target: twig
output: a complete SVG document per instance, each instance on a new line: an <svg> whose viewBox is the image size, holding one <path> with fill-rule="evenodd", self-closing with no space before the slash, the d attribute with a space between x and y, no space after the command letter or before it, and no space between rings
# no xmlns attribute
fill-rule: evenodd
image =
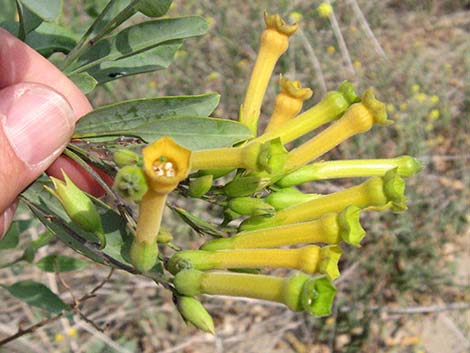
<svg viewBox="0 0 470 353"><path fill-rule="evenodd" d="M366 34L372 42L373 45L377 53L385 59L387 59L387 56L384 51L370 27L362 11L355 0L349 0L349 2L355 14L358 19L361 26Z"/></svg>
<svg viewBox="0 0 470 353"><path fill-rule="evenodd" d="M304 45L305 49L315 71L322 95L323 95L327 92L327 88L324 77L319 60L315 54L314 50L308 39L305 34L300 28L297 32Z"/></svg>
<svg viewBox="0 0 470 353"><path fill-rule="evenodd" d="M37 323L32 325L27 328L19 328L17 332L14 334L1 340L0 341L0 347L14 340L27 334L33 333L40 328L44 327L44 326L56 321L63 317L69 310L65 310L49 318L45 318ZM96 292L97 291L104 286L111 277L114 269L111 269L107 277L90 291L90 292L83 296L74 303L69 305L72 311L82 303L89 299L94 297Z"/></svg>
<svg viewBox="0 0 470 353"><path fill-rule="evenodd" d="M355 71L345 42L335 15L333 10L329 15L329 19L335 36L338 42L339 48L342 56L347 66L348 71L353 75L355 75ZM331 3L329 0L325 0L325 2L331 5Z"/></svg>
<svg viewBox="0 0 470 353"><path fill-rule="evenodd" d="M363 308L367 311L371 312L384 313L394 315L406 315L427 314L441 312L445 311L464 310L470 310L470 302L460 302L456 303L452 303L440 305L422 306L399 308L389 308L377 306L372 306ZM348 312L354 309L356 307L348 306L344 306L339 308L339 312Z"/></svg>
<svg viewBox="0 0 470 353"><path fill-rule="evenodd" d="M101 340L110 347L114 349L116 351L120 353L132 353L132 352L123 347L116 343L102 332L94 329L94 327L83 322L78 322L77 325L78 326L91 334L95 337Z"/></svg>

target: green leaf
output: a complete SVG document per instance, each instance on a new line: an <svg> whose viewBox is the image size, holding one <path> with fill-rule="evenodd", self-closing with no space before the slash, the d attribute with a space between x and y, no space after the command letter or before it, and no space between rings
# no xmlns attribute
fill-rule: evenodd
<svg viewBox="0 0 470 353"><path fill-rule="evenodd" d="M36 263L37 267L46 272L67 272L81 269L87 267L88 263L82 260L66 256L53 254L55 255L49 255L42 258Z"/></svg>
<svg viewBox="0 0 470 353"><path fill-rule="evenodd" d="M7 21L14 21L16 16L16 12L17 12L15 1L9 0L0 0L0 9L1 7L0 16L0 22Z"/></svg>
<svg viewBox="0 0 470 353"><path fill-rule="evenodd" d="M98 83L96 79L92 76L89 74L85 72L81 73L77 73L70 76L69 77L80 89L84 94L90 93L90 92L94 90Z"/></svg>
<svg viewBox="0 0 470 353"><path fill-rule="evenodd" d="M48 57L55 52L69 53L76 44L76 34L61 26L51 23L44 22L35 30L26 36L25 42L44 56Z"/></svg>
<svg viewBox="0 0 470 353"><path fill-rule="evenodd" d="M32 12L27 8L23 6L22 11L22 18L25 31L26 35L27 34L34 30L43 23L43 19Z"/></svg>
<svg viewBox="0 0 470 353"><path fill-rule="evenodd" d="M85 71L101 62L121 59L154 48L164 42L202 35L207 32L208 27L207 23L203 18L196 16L190 17L168 18L144 22L126 28L114 36L100 40L84 53L68 70L68 72L73 72Z"/></svg>
<svg viewBox="0 0 470 353"><path fill-rule="evenodd" d="M182 208L174 206L169 206L176 214L195 231L200 234L204 234L209 235L220 238L223 237L227 237L226 232L220 230L215 226L206 221L199 218L193 215L187 211Z"/></svg>
<svg viewBox="0 0 470 353"><path fill-rule="evenodd" d="M141 0L138 6L139 11L145 15L151 17L159 17L165 15L171 5L172 1L173 0Z"/></svg>
<svg viewBox="0 0 470 353"><path fill-rule="evenodd" d="M211 114L218 104L220 97L217 93L208 93L202 95L147 98L124 101L109 105L100 107L89 113L80 119L76 127L76 134L74 137L89 133L93 133L99 135L105 135L114 130L130 130L138 126L158 118L187 115L190 116L207 116Z"/></svg>
<svg viewBox="0 0 470 353"><path fill-rule="evenodd" d="M41 18L45 21L52 22L61 14L62 10L62 0L20 0L21 3L32 12Z"/></svg>
<svg viewBox="0 0 470 353"><path fill-rule="evenodd" d="M17 282L10 286L1 286L10 292L10 294L31 306L38 307L52 313L60 313L61 311L69 309L69 306L65 303L47 287L40 283L29 280Z"/></svg>
<svg viewBox="0 0 470 353"><path fill-rule="evenodd" d="M18 245L19 239L19 235L29 228L33 222L32 220L15 220L11 225L8 231L0 241L0 250L10 249L14 248Z"/></svg>
<svg viewBox="0 0 470 353"><path fill-rule="evenodd" d="M106 6L108 4L109 0L85 0L84 3L84 7L87 14L92 17L97 17L103 10Z"/></svg>
<svg viewBox="0 0 470 353"><path fill-rule="evenodd" d="M100 84L126 76L159 70L167 68L171 63L176 52L182 46L182 41L173 41L171 42L163 43L155 48L123 59L112 61L105 61L93 67L88 71L98 82Z"/></svg>
<svg viewBox="0 0 470 353"><path fill-rule="evenodd" d="M113 136L132 136L137 137L149 143L164 136L169 136L179 144L191 150L198 150L209 149L232 146L236 143L246 140L252 137L251 133L246 126L238 122L226 119L221 119L201 117L171 117L167 118L157 119L131 129L117 130L111 130L107 133ZM87 137L93 137L91 134ZM79 135L77 137L84 137Z"/></svg>

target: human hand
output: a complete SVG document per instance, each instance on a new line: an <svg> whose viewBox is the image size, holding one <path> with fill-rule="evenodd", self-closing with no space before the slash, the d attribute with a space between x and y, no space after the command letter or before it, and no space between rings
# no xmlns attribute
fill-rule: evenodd
<svg viewBox="0 0 470 353"><path fill-rule="evenodd" d="M91 183L88 175L81 170L70 160L63 157L58 158L72 135L76 121L92 109L86 97L73 83L45 58L6 31L0 29L0 194L0 238L2 237L12 220L16 207L18 194L48 168L48 174L59 176L63 168L77 185L86 191L92 192L98 185Z"/></svg>

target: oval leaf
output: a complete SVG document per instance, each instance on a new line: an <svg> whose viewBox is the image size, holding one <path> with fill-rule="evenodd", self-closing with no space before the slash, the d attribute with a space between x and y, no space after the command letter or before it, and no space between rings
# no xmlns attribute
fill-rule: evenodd
<svg viewBox="0 0 470 353"><path fill-rule="evenodd" d="M20 0L21 3L32 12L44 20L50 22L54 21L60 14L62 10L62 0Z"/></svg>
<svg viewBox="0 0 470 353"><path fill-rule="evenodd" d="M2 286L14 296L31 306L38 307L52 313L60 313L61 311L69 309L69 306L65 303L45 285L31 280L17 282L10 286Z"/></svg>
<svg viewBox="0 0 470 353"><path fill-rule="evenodd" d="M78 259L66 256L60 255L49 255L40 259L36 264L37 267L46 272L67 272L77 270L84 268L88 265L85 261Z"/></svg>
<svg viewBox="0 0 470 353"><path fill-rule="evenodd" d="M147 16L152 17L159 17L165 15L168 10L172 2L172 0L141 0L138 5L138 7L139 11Z"/></svg>
<svg viewBox="0 0 470 353"><path fill-rule="evenodd" d="M105 135L114 130L128 130L158 118L162 118L172 116L207 116L211 114L218 104L220 96L215 93L202 94L204 95L188 96L162 97L130 100L100 107L89 113L80 119L76 127L76 138L84 134L93 133L99 135Z"/></svg>

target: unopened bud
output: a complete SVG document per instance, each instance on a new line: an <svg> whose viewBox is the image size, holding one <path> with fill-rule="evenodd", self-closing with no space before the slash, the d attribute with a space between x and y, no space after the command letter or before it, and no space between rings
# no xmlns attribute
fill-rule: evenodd
<svg viewBox="0 0 470 353"><path fill-rule="evenodd" d="M128 199L134 201L140 201L148 189L147 181L143 171L140 167L134 166L125 166L119 170L115 178L113 187L124 199Z"/></svg>
<svg viewBox="0 0 470 353"><path fill-rule="evenodd" d="M211 189L213 180L213 176L211 175L206 175L191 180L189 184L189 194L191 197L198 198L204 195Z"/></svg>
<svg viewBox="0 0 470 353"><path fill-rule="evenodd" d="M240 197L229 200L228 206L231 210L241 215L248 215L253 216L257 215L268 216L272 216L275 212L275 208L263 200L258 198L244 197Z"/></svg>
<svg viewBox="0 0 470 353"><path fill-rule="evenodd" d="M200 302L196 299L192 297L186 296L176 296L176 303L178 310L182 316L184 320L191 323L195 326L203 331L208 333L215 334L215 330L213 321L210 315Z"/></svg>
<svg viewBox="0 0 470 353"><path fill-rule="evenodd" d="M264 199L277 210L280 210L297 204L317 198L321 197L323 195L315 194L305 194L295 188L285 188L278 191L275 191Z"/></svg>
<svg viewBox="0 0 470 353"><path fill-rule="evenodd" d="M120 149L122 150L118 150L113 153L113 159L115 162L117 166L121 168L126 166L141 165L142 163L142 157L138 154L130 150L124 149Z"/></svg>
<svg viewBox="0 0 470 353"><path fill-rule="evenodd" d="M130 248L129 254L131 262L136 269L141 272L146 272L153 268L157 262L158 254L158 248L156 243L141 242L134 240Z"/></svg>

